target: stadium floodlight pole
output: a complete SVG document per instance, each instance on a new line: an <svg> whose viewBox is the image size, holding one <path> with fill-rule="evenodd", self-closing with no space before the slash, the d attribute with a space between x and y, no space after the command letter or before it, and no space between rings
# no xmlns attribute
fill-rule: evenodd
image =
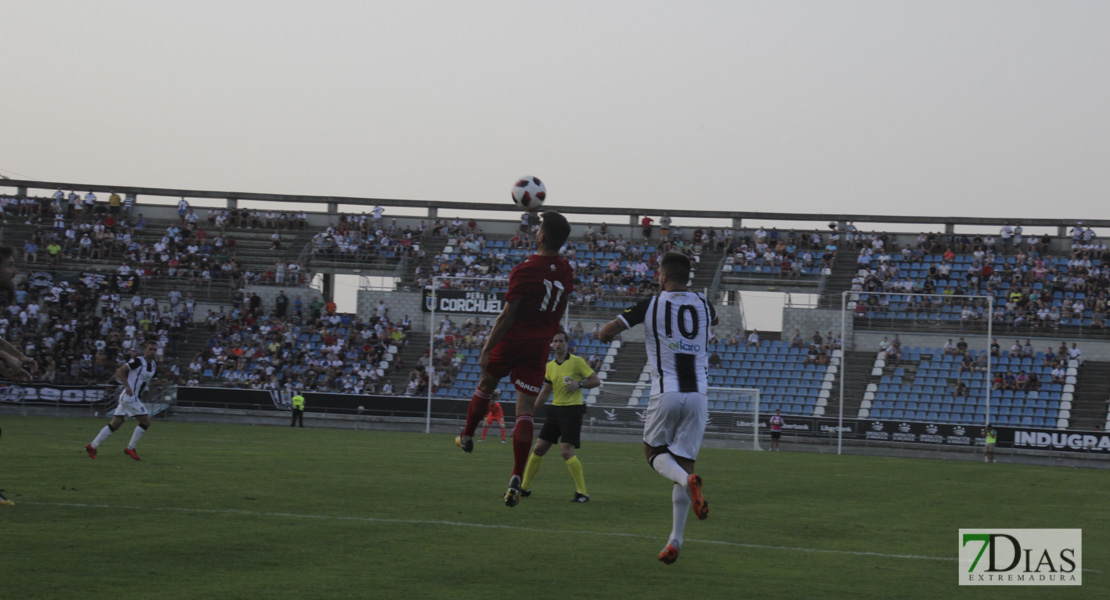
<svg viewBox="0 0 1110 600"><path fill-rule="evenodd" d="M986 382L985 389L985 405L986 403L985 425L990 425L991 381L992 365L990 348L993 340L993 313L994 295L988 295L987 316L987 358L985 378Z"/></svg>
<svg viewBox="0 0 1110 600"><path fill-rule="evenodd" d="M432 407L433 380L434 370L434 347L436 307L438 303L436 297L440 276L434 276L432 279L432 303L430 311L429 334L429 348L428 365L425 367L428 378L425 434L430 433L430 423Z"/></svg>
<svg viewBox="0 0 1110 600"><path fill-rule="evenodd" d="M847 362L847 351L845 348L848 338L846 334L846 328L847 298L850 291L842 291L841 323L841 344L842 358L839 375L839 402L837 436L837 455L842 455L842 450L843 426L845 383Z"/></svg>

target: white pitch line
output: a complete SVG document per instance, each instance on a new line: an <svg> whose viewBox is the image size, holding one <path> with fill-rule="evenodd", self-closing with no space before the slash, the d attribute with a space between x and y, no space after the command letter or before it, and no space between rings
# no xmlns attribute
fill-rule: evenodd
<svg viewBox="0 0 1110 600"><path fill-rule="evenodd" d="M586 531L582 530L556 530L510 525L490 524L449 521L419 520L372 517L322 515L312 514L266 512L232 509L211 509L176 507L150 507L100 504L24 502L20 504L77 508L92 508L122 510L157 511L290 518L386 523L503 529L543 533L589 535L657 540L662 539L654 536L616 532ZM836 550L743 543L719 540L707 540L688 538L686 541L735 547L771 550L803 552L918 560L955 561L957 558L842 550Z"/></svg>

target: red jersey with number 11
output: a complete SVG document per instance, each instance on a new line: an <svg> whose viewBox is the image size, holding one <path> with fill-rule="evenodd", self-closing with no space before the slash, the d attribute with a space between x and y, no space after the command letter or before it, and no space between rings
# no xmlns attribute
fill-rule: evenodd
<svg viewBox="0 0 1110 600"><path fill-rule="evenodd" d="M573 290L573 269L565 258L558 256L551 257L534 254L513 269L510 276L509 287L505 297L506 302L520 301L514 321L503 340L552 339L557 332L570 294Z"/></svg>

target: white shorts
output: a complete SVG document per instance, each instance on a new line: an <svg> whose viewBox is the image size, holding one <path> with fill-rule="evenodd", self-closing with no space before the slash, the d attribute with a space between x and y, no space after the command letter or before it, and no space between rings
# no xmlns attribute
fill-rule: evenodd
<svg viewBox="0 0 1110 600"><path fill-rule="evenodd" d="M701 393L666 392L650 398L646 414L643 439L646 444L655 447L667 445L673 455L691 460L696 460L701 446L708 419L707 396Z"/></svg>
<svg viewBox="0 0 1110 600"><path fill-rule="evenodd" d="M140 415L147 415L148 412L144 404L136 397L123 394L121 396L119 404L114 413L115 416L121 416L130 417Z"/></svg>

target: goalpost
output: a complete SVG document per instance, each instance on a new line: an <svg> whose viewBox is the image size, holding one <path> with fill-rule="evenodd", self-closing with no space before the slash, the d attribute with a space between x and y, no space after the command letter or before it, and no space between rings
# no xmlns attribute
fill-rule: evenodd
<svg viewBox="0 0 1110 600"><path fill-rule="evenodd" d="M890 292L847 291L842 293L841 336L845 352L865 352L869 354L867 368L844 369L839 384L840 402L837 453L842 453L843 418L883 419L884 399L893 399L896 407L906 403L906 410L899 409L890 419L985 426L991 422L993 363L998 359L990 352L997 318L1005 324L1006 310L996 312L994 296L988 295L969 295ZM901 350L899 354L882 352L883 338L888 345L898 340ZM859 409L855 414L844 415L846 401ZM955 391L962 384L966 389L962 398ZM972 365L963 366L964 355L971 357ZM963 398L972 402L971 417ZM1000 348L999 356L1009 355ZM949 350L945 345L960 346ZM982 406L982 418L977 414Z"/></svg>
<svg viewBox="0 0 1110 600"><path fill-rule="evenodd" d="M727 438L737 439L746 445L750 437L752 450L762 450L759 439L761 426L760 403L760 390L753 388L744 388L709 386L708 391L709 415L706 434L724 434ZM604 379L600 387L589 390L585 400L588 407L587 425L605 425L630 427L635 426L642 429L651 392L651 384L645 371L638 382L615 382Z"/></svg>
<svg viewBox="0 0 1110 600"><path fill-rule="evenodd" d="M431 433L431 416L432 412L433 384L435 373L435 343L439 325L436 319L438 302L437 294L440 290L442 281L474 281L490 283L503 283L507 286L509 278L462 277L450 276L436 276L432 278L431 301L429 321L429 364L427 368L428 381L426 401L426 416L425 433ZM469 291L487 292L499 286L491 285L477 290L462 290ZM482 314L492 318L496 318L496 313L492 314L480 311L465 314Z"/></svg>

